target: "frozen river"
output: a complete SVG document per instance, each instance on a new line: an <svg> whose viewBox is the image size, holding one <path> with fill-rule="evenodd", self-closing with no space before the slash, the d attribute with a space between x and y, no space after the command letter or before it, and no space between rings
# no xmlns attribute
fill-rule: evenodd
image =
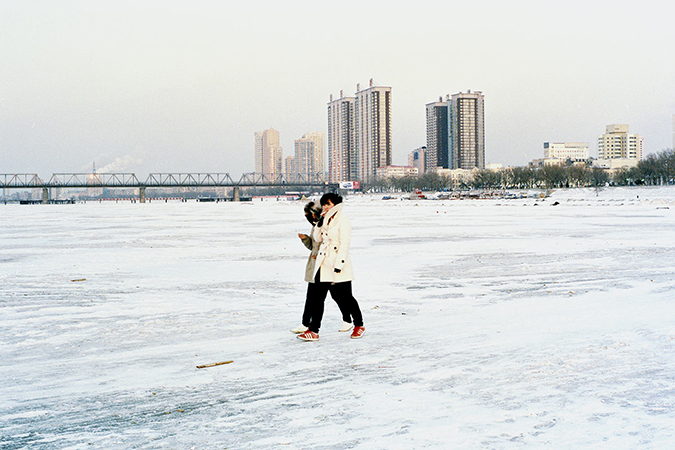
<svg viewBox="0 0 675 450"><path fill-rule="evenodd" d="M353 225L354 293L362 308L367 333L358 341L336 331L342 321L333 300L328 300L319 342L301 342L288 330L300 323L306 285L303 280L307 251L295 235L310 231L302 213L304 202L198 203L93 203L69 205L0 205L0 449L524 449L673 449L675 440L675 187L555 191L548 199L434 201L382 200L380 196L348 196L344 208ZM195 366L224 361L233 363L201 369Z"/></svg>

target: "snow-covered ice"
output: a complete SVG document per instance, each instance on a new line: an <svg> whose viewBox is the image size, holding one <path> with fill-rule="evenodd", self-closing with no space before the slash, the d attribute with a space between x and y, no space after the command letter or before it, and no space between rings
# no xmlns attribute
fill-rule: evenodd
<svg viewBox="0 0 675 450"><path fill-rule="evenodd" d="M359 341L337 332L342 320L333 301L328 299L319 343L301 342L288 330L300 323L306 285L303 280L307 251L296 236L309 230L302 213L303 202L203 203L91 203L70 205L0 205L0 448L5 449L510 449L675 449L675 187L557 190L546 199L414 201L382 200L380 196L349 196L344 207L353 224L352 255L355 271L354 292L363 310L366 333ZM197 370L196 365L232 360L231 364Z"/></svg>

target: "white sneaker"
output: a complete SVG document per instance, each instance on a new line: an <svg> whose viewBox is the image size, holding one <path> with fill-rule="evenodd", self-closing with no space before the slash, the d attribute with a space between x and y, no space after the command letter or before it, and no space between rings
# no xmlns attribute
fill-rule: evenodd
<svg viewBox="0 0 675 450"><path fill-rule="evenodd" d="M353 324L348 322L343 322L342 326L340 327L338 331L341 332L346 332L350 331L353 327Z"/></svg>
<svg viewBox="0 0 675 450"><path fill-rule="evenodd" d="M299 326L290 330L293 333L297 334L301 334L307 331L308 329L306 326L302 325Z"/></svg>

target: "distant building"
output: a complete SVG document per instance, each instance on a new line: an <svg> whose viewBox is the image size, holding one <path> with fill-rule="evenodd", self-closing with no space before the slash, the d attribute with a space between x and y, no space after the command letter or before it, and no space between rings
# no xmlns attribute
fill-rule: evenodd
<svg viewBox="0 0 675 450"><path fill-rule="evenodd" d="M558 143L544 142L544 159L558 159L576 161L586 161L590 158L589 147L588 143L571 142L567 143Z"/></svg>
<svg viewBox="0 0 675 450"><path fill-rule="evenodd" d="M324 132L309 132L302 136L302 139L313 143L313 154L311 159L309 160L307 173L315 173L324 176L326 172L326 146L325 142L326 140Z"/></svg>
<svg viewBox="0 0 675 450"><path fill-rule="evenodd" d="M391 87L375 86L371 78L369 87L362 90L359 83L355 97L345 97L341 91L339 99L333 100L332 95L328 107L328 144L329 182L351 181L369 181L375 179L377 168L391 165L392 151L391 118Z"/></svg>
<svg viewBox="0 0 675 450"><path fill-rule="evenodd" d="M611 171L615 171L619 169L625 169L635 167L638 165L639 160L635 158L613 158L609 159L599 159L593 160L593 166L598 168L607 169Z"/></svg>
<svg viewBox="0 0 675 450"><path fill-rule="evenodd" d="M284 169L287 180L288 179L294 175L297 175L298 170L296 162L296 158L293 156L289 156L285 158L285 160Z"/></svg>
<svg viewBox="0 0 675 450"><path fill-rule="evenodd" d="M609 159L633 159L639 161L643 159L643 138L639 135L629 133L629 126L624 124L614 124L606 126L606 133L598 137L598 160Z"/></svg>
<svg viewBox="0 0 675 450"><path fill-rule="evenodd" d="M436 172L440 175L448 178L452 187L455 188L465 186L471 183L479 169L477 167L472 169L437 169Z"/></svg>
<svg viewBox="0 0 675 450"><path fill-rule="evenodd" d="M376 169L391 165L392 160L391 109L391 87L375 86L371 78L369 88L361 90L358 84L354 112L355 126L354 124L355 148L357 156L356 179L360 181L372 181L376 176Z"/></svg>
<svg viewBox="0 0 675 450"><path fill-rule="evenodd" d="M412 151L408 156L408 166L416 167L418 169L418 173L421 174L425 173L426 169L426 161L427 147L423 147L425 146L419 148Z"/></svg>
<svg viewBox="0 0 675 450"><path fill-rule="evenodd" d="M441 96L438 102L428 103L426 106L426 133L427 139L425 167L425 171L433 170L437 168L449 168L449 162L448 103L443 101Z"/></svg>
<svg viewBox="0 0 675 450"><path fill-rule="evenodd" d="M448 169L464 169L469 170L475 168L483 169L485 165L485 141L484 118L484 97L480 91L472 92L460 93L452 95L448 103L449 160Z"/></svg>
<svg viewBox="0 0 675 450"><path fill-rule="evenodd" d="M356 172L356 156L354 140L354 106L356 99L355 97L344 97L341 90L339 99L333 100L332 95L328 104L328 170L330 182L352 181L357 179Z"/></svg>
<svg viewBox="0 0 675 450"><path fill-rule="evenodd" d="M286 169L287 174L297 175L306 180L312 180L323 179L325 171L325 160L324 156L325 150L325 137L324 133L318 132L306 133L302 138L295 140L295 155L292 159L292 170ZM287 165L289 160L287 157Z"/></svg>
<svg viewBox="0 0 675 450"><path fill-rule="evenodd" d="M267 130L255 133L255 173L262 174L270 179L274 179L283 174L282 170L283 162L283 153L282 148L279 144L279 132L274 129L267 129Z"/></svg>
<svg viewBox="0 0 675 450"><path fill-rule="evenodd" d="M530 167L557 166L563 166L567 163L567 159L555 158L543 158L539 159L535 159L528 163Z"/></svg>
<svg viewBox="0 0 675 450"><path fill-rule="evenodd" d="M407 166L386 166L384 167L380 167L376 169L376 176L378 179L383 178L398 178L408 176L416 176L420 173L417 167Z"/></svg>

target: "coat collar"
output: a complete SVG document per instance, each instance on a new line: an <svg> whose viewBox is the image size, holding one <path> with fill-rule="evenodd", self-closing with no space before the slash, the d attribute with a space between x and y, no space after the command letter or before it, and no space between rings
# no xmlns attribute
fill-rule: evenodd
<svg viewBox="0 0 675 450"><path fill-rule="evenodd" d="M343 207L343 203L339 203L341 204L336 205L327 212L324 217L324 221L328 221L334 216L341 211ZM328 222L323 222L326 223Z"/></svg>

